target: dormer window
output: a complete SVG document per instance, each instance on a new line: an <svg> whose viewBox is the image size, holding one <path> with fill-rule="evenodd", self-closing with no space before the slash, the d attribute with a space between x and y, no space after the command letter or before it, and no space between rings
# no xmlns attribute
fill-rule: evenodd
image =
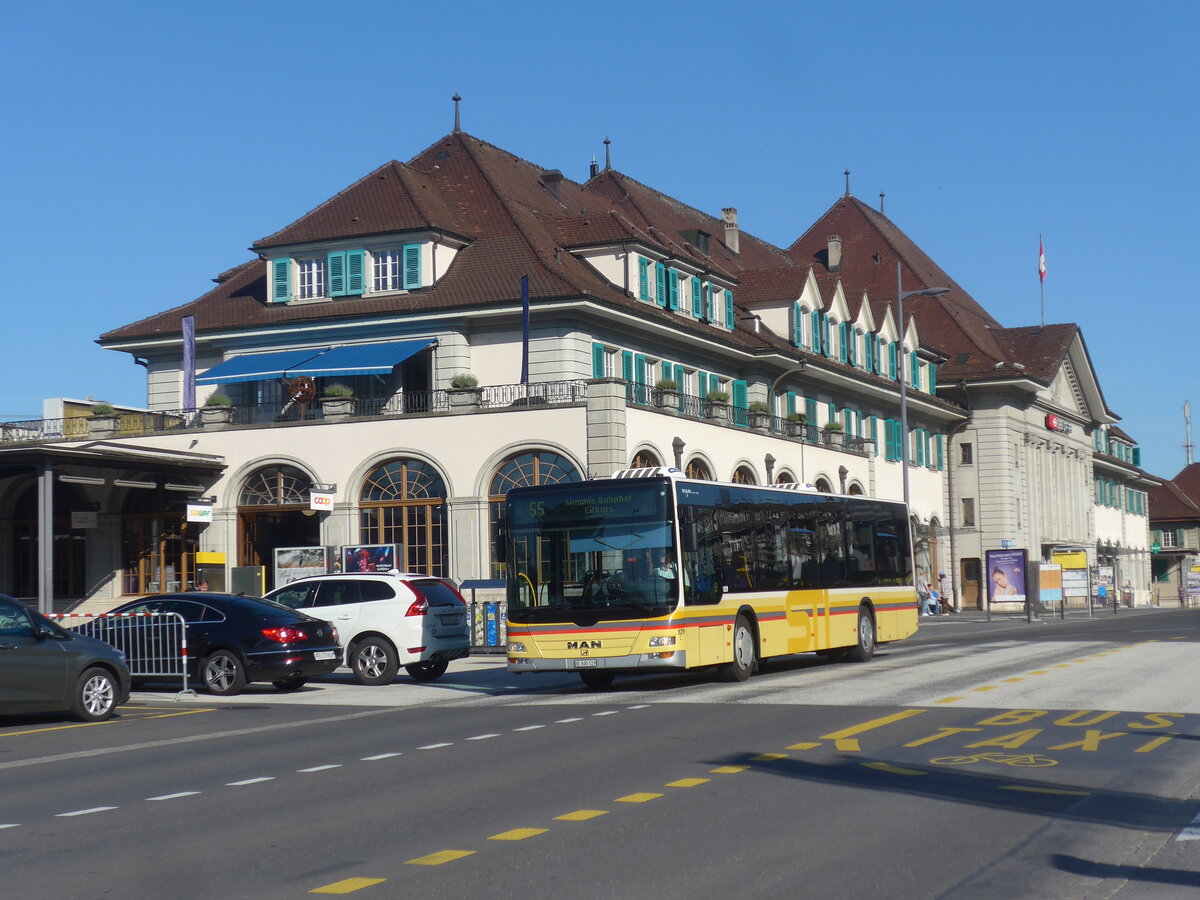
<svg viewBox="0 0 1200 900"><path fill-rule="evenodd" d="M374 292L409 290L421 287L421 244L408 244L398 248L372 251L373 267L373 281L372 288Z"/></svg>
<svg viewBox="0 0 1200 900"><path fill-rule="evenodd" d="M296 260L298 274L297 299L313 299L327 297L326 264L326 257L300 258Z"/></svg>
<svg viewBox="0 0 1200 900"><path fill-rule="evenodd" d="M291 300L306 300L359 297L367 293L381 293L423 288L422 244L414 243L375 250L354 249L272 260L268 263L272 287L272 303L285 303Z"/></svg>

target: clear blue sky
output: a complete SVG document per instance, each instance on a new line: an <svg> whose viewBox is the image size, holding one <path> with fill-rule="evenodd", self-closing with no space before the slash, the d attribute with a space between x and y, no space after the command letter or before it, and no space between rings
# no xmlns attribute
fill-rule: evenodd
<svg viewBox="0 0 1200 900"><path fill-rule="evenodd" d="M1040 321L1036 257L1039 232L1047 254L1046 321L1080 324L1108 402L1143 449L1143 465L1169 477L1184 465L1183 401L1197 404L1195 302L1180 275L1196 256L1200 101L1195 55L1200 4L1170 0L1141 8L1118 2L879 2L495 3L119 2L3 4L0 67L6 89L2 239L8 261L0 393L0 418L40 418L42 397L68 396L144 405L143 369L93 343L98 334L203 294L214 275L250 257L246 248L389 159L407 160L452 128L452 93L461 92L464 130L580 181L610 134L616 168L710 213L736 205L744 229L784 246L834 203L851 168L853 193L873 205L885 190L887 214L1007 327Z"/></svg>

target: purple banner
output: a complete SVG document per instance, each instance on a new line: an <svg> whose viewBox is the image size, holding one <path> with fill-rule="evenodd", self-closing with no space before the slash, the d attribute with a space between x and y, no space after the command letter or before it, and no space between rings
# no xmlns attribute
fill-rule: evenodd
<svg viewBox="0 0 1200 900"><path fill-rule="evenodd" d="M194 316L188 316L182 317L182 329L183 409L190 411L196 409L195 336L195 323Z"/></svg>

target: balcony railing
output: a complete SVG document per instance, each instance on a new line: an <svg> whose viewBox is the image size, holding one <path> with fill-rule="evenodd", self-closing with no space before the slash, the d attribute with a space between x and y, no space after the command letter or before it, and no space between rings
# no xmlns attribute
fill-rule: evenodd
<svg viewBox="0 0 1200 900"><path fill-rule="evenodd" d="M148 412L125 412L102 420L84 416L0 423L0 444L28 443L51 441L116 440L131 437L218 426L266 426L298 422L318 422L328 419L320 400L306 402L282 402L249 406L203 407L193 410L167 410ZM465 404L471 408L492 410L548 407L584 403L587 396L587 381L580 380L485 386L470 391ZM448 412L456 405L451 400L454 391L434 390L430 391L408 391L388 397L354 399L353 418L420 416Z"/></svg>

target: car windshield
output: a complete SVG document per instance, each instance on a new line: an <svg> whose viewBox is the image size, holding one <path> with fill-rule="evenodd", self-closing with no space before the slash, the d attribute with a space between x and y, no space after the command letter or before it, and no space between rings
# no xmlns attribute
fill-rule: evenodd
<svg viewBox="0 0 1200 900"><path fill-rule="evenodd" d="M633 483L596 482L511 492L508 509L508 583L509 617L518 622L575 620L581 618L632 619L666 615L676 608L679 596L670 486L665 480Z"/></svg>

